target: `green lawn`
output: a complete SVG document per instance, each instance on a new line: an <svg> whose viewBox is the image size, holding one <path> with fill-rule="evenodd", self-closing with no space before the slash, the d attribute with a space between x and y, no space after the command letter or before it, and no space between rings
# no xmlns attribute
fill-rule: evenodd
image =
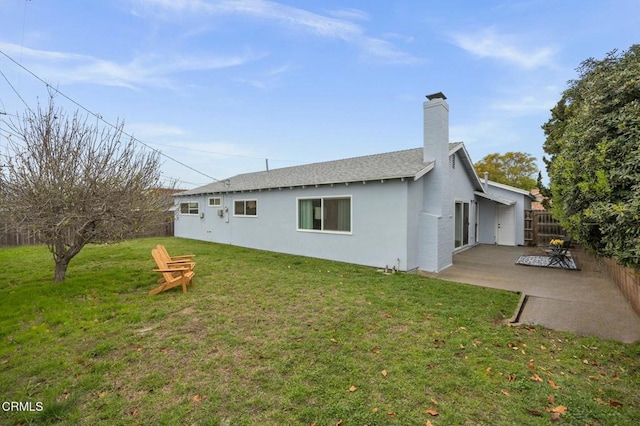
<svg viewBox="0 0 640 426"><path fill-rule="evenodd" d="M76 424L339 425L478 425L548 424L555 417L559 424L592 425L640 425L640 344L629 345L537 328L507 327L500 322L513 314L519 295L408 274L385 275L371 268L166 237L87 247L71 262L65 283L52 284L53 264L46 247L0 248L0 401L42 402L43 411L19 412L0 411L0 424ZM196 282L186 295L177 288L153 297L146 295L157 279L149 250L163 242L172 254L196 253Z"/></svg>

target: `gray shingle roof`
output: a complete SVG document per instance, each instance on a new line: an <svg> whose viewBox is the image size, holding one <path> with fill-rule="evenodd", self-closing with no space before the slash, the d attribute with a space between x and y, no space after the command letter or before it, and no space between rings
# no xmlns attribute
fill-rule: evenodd
<svg viewBox="0 0 640 426"><path fill-rule="evenodd" d="M418 177L430 170L434 163L423 163L423 147L406 150L303 165L237 175L224 181L219 181L200 187L179 193L178 196L238 191L260 190L274 188L334 184L342 183ZM451 143L449 151L454 151L459 143Z"/></svg>

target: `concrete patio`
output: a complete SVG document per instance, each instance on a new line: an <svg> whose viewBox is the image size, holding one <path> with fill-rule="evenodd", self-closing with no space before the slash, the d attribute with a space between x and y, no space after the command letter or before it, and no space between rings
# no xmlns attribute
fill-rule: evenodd
<svg viewBox="0 0 640 426"><path fill-rule="evenodd" d="M516 261L520 255L545 255L541 249L533 247L510 247L491 245L479 245L455 255L453 266L437 274L433 273L425 274L442 279L523 293L527 296L517 322L528 324L538 324L554 330L570 331L580 335L588 335L630 343L640 340L640 318L617 287L600 268L597 262L592 261L579 250L572 250L572 255L581 271L551 268L516 265Z"/></svg>

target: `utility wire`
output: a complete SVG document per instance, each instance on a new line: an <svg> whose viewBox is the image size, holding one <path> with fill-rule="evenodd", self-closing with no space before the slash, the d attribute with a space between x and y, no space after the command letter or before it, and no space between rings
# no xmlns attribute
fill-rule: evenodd
<svg viewBox="0 0 640 426"><path fill-rule="evenodd" d="M28 73L42 83L49 89L54 90L56 94L59 94L63 97L105 124L113 129L118 130L117 126L105 120L100 114L92 112L87 108L65 94L58 89L52 86L33 72L15 60L3 51L0 49L0 53L16 65ZM215 181L219 181L219 180L186 164L185 163L170 156L142 141L136 138L132 135L122 130L121 133L151 150L195 172ZM31 110L23 99L11 84L3 73L2 74L7 82L22 101L27 107L31 112Z"/></svg>
<svg viewBox="0 0 640 426"><path fill-rule="evenodd" d="M11 83L6 76L0 69L0 73L7 83L18 97L26 107L28 110L32 112L31 108L29 106L19 93Z"/></svg>

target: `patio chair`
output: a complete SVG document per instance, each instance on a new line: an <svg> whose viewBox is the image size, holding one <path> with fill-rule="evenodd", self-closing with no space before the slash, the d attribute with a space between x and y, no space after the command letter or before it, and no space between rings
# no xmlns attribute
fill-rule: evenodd
<svg viewBox="0 0 640 426"><path fill-rule="evenodd" d="M557 265L563 268L568 269L570 266L568 260L568 251L571 246L572 242L572 238L567 237L563 237L562 240L563 241L562 245L557 246L553 246L546 250L547 256L549 257L549 261L546 266L551 267L549 266Z"/></svg>
<svg viewBox="0 0 640 426"><path fill-rule="evenodd" d="M187 285L192 284L192 280L194 275L192 268L186 265L179 266L178 264L168 265L164 258L157 249L152 249L152 256L158 267L159 268L153 270L162 274L162 278L158 280L159 286L149 292L149 295L154 295L166 290L179 286L182 286L183 293L187 293Z"/></svg>
<svg viewBox="0 0 640 426"><path fill-rule="evenodd" d="M156 248L160 254L164 259L168 266L172 266L172 265L189 267L191 269L195 268L196 263L191 260L196 255L187 255L175 256L171 257L168 252L165 246L158 244Z"/></svg>

